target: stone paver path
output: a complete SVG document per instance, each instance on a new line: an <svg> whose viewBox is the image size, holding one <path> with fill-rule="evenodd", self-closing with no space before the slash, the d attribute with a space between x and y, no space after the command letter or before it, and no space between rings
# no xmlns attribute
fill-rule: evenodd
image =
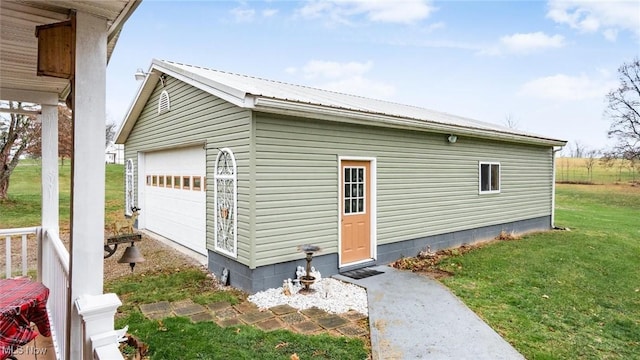
<svg viewBox="0 0 640 360"><path fill-rule="evenodd" d="M189 299L173 302L165 301L141 305L140 309L144 316L153 321L176 316L188 317L194 322L212 321L222 327L245 325L254 326L263 330L268 331L283 329L302 334L315 334L326 333L337 336L361 337L368 343L369 329L367 316L352 310L343 314L335 315L315 307L300 311L288 305L280 305L264 310L258 309L253 303L246 301L233 305L227 302L216 302L203 306Z"/></svg>

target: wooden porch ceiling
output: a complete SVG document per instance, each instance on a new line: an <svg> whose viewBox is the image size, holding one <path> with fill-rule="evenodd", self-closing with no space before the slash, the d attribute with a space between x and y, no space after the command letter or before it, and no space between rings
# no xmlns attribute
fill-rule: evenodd
<svg viewBox="0 0 640 360"><path fill-rule="evenodd" d="M13 97L23 92L30 92L57 93L59 100L64 101L69 93L69 80L36 76L37 46L37 39L35 35L36 26L64 21L68 19L71 11L83 12L107 19L108 23L108 49L107 56L110 57L123 24L139 4L141 0L78 1L72 0L42 0L32 1L10 0L1 0L0 5L0 100L25 100Z"/></svg>

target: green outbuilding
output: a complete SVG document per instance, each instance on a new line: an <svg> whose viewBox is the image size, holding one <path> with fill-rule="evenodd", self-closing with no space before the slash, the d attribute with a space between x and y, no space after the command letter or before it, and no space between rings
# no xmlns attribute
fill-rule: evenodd
<svg viewBox="0 0 640 360"><path fill-rule="evenodd" d="M138 228L162 236L205 257L210 271L219 276L226 268L230 284L252 293L281 285L284 279L295 278L296 266L306 264L299 245L314 244L322 249L313 257L313 266L324 276L392 261L427 249L435 250L493 239L503 231L520 234L554 228L554 153L565 141L422 108L160 60L153 61L117 135L116 143L125 145L126 213L131 214L131 207L139 207Z"/></svg>

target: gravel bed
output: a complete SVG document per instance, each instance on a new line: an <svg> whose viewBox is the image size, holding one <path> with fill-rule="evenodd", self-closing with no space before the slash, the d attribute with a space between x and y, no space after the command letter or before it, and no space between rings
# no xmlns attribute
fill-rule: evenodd
<svg viewBox="0 0 640 360"><path fill-rule="evenodd" d="M310 287L316 291L310 294L298 294L302 287L299 285L294 285L292 289L291 295L285 295L282 287L269 289L249 296L247 299L253 303L261 309L266 309L274 306L287 304L297 309L302 310L313 307L317 307L330 313L339 314L354 310L360 313L368 316L368 308L367 295L365 289L361 287L330 278L324 278Z"/></svg>

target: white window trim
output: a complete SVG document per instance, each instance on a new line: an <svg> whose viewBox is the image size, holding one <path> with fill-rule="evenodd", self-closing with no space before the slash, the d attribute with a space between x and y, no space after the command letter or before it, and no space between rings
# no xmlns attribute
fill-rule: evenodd
<svg viewBox="0 0 640 360"><path fill-rule="evenodd" d="M337 200L338 204L337 222L338 226L338 267L341 268L371 261L377 259L377 159L374 157L350 156L338 156L337 179L338 177L338 196ZM370 192L370 226L371 248L371 259L367 259L351 263L343 263L341 258L342 240L342 236L341 215L343 211L342 199L343 187L342 181L343 177L342 166L342 161L366 161L370 162L370 184L369 188Z"/></svg>
<svg viewBox="0 0 640 360"><path fill-rule="evenodd" d="M165 90L163 90L160 95L159 97L158 104L158 114L162 114L167 112L170 111L171 106L170 105L170 98L168 92Z"/></svg>
<svg viewBox="0 0 640 360"><path fill-rule="evenodd" d="M213 191L214 195L214 249L219 252L230 256L237 259L238 255L238 243L237 238L238 234L237 227L237 165L234 153L228 148L221 148L216 157L214 169L214 175L213 179L214 185ZM219 219L217 211L218 205L217 203L218 199L217 179L228 179L233 180L233 231L234 243L233 252L230 252L225 249L218 247L218 219ZM233 175L218 174L218 164L220 157L225 151L229 154L232 161L233 169Z"/></svg>
<svg viewBox="0 0 640 360"><path fill-rule="evenodd" d="M135 186L134 179L133 162L132 158L126 160L125 167L125 215L130 216L132 215L132 209L135 205Z"/></svg>
<svg viewBox="0 0 640 360"><path fill-rule="evenodd" d="M501 181L501 175L502 167L500 162L490 161L478 161L478 190L479 194L496 194L500 193L502 188ZM490 190L482 191L482 171L481 169L482 165L490 165L489 172L489 185L491 185L491 165L498 165L498 190Z"/></svg>

